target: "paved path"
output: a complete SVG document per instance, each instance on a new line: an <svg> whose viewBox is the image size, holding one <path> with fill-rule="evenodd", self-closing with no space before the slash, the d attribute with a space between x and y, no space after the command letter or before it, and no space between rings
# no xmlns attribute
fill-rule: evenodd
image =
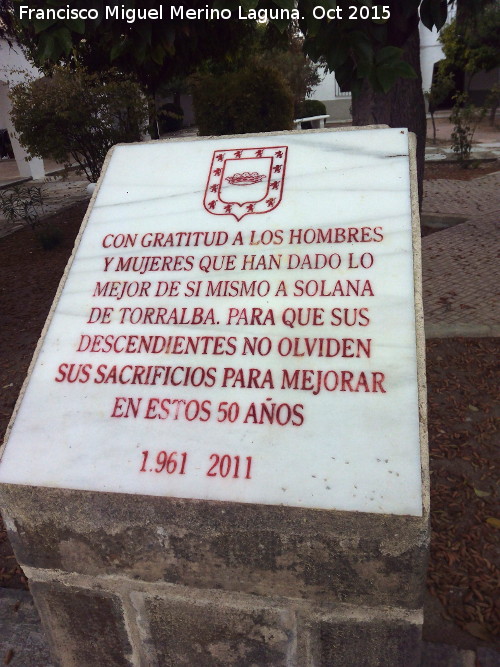
<svg viewBox="0 0 500 667"><path fill-rule="evenodd" d="M19 590L12 590L0 588L0 664L12 667L53 667L46 640L41 628L39 617L31 596L28 592Z"/></svg>
<svg viewBox="0 0 500 667"><path fill-rule="evenodd" d="M481 176L468 181L439 179L424 181L424 192L423 213L436 213L453 215L454 214L463 216L471 220L475 219L482 222L498 222L500 218L500 164L499 171L485 176Z"/></svg>
<svg viewBox="0 0 500 667"><path fill-rule="evenodd" d="M468 220L461 224L425 237L422 242L424 317L427 337L468 336L500 336L500 172L467 181L437 180L425 181L423 214L461 215Z"/></svg>

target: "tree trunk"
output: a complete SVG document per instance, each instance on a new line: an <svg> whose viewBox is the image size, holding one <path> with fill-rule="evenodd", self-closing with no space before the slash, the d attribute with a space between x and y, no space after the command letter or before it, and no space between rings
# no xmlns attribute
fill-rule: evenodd
<svg viewBox="0 0 500 667"><path fill-rule="evenodd" d="M419 200L422 204L426 132L426 117L424 96L422 88L420 61L420 43L418 29L418 16L405 18L398 14L397 4L393 2L391 8L390 31L392 35L391 43L403 49L404 53L404 58L413 68L417 74L416 79L399 79L387 94L374 92L369 83L365 81L361 93L352 99L353 125L384 124L394 128L405 127L410 131L415 133L417 138L417 168Z"/></svg>

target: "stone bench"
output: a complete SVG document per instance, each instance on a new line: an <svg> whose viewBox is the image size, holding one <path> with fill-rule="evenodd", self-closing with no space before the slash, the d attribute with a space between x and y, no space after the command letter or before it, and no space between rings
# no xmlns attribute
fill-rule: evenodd
<svg viewBox="0 0 500 667"><path fill-rule="evenodd" d="M311 122L311 129L317 129L324 128L325 126L326 119L330 117L327 113L324 115L320 115L296 119L293 121L295 127L294 129L298 130L302 129L302 123Z"/></svg>

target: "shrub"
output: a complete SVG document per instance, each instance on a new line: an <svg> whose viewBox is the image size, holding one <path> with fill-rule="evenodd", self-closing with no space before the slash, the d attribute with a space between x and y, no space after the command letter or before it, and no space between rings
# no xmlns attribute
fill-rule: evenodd
<svg viewBox="0 0 500 667"><path fill-rule="evenodd" d="M326 107L322 101L316 100L306 100L299 104L296 109L296 118L302 118L321 115L326 115Z"/></svg>
<svg viewBox="0 0 500 667"><path fill-rule="evenodd" d="M288 130L292 128L293 118L293 96L281 75L275 70L266 66L256 66L220 76L201 75L192 81L193 97L196 119L200 135L204 136L211 135L253 133L271 131Z"/></svg>
<svg viewBox="0 0 500 667"><path fill-rule="evenodd" d="M146 105L138 85L114 71L98 74L90 74L81 70L72 71L56 67L53 76L21 83L14 87L11 92L12 106L12 118L21 143L32 157L50 158L68 167L73 159L79 166L79 173L83 172L91 182L97 181L107 152L115 143L125 143L139 140L147 118Z"/></svg>
<svg viewBox="0 0 500 667"><path fill-rule="evenodd" d="M181 129L183 125L184 112L181 106L174 103L166 103L159 108L158 115L158 119L161 133L172 132Z"/></svg>
<svg viewBox="0 0 500 667"><path fill-rule="evenodd" d="M483 108L479 108L470 103L468 96L465 93L454 96L455 102L450 119L454 126L451 136L453 150L457 155L458 160L465 166L466 161L469 159L472 148L472 140L477 126L485 115L486 110Z"/></svg>
<svg viewBox="0 0 500 667"><path fill-rule="evenodd" d="M270 49L266 48L260 50L253 56L254 64L269 65L280 72L291 91L293 96L295 109L319 84L323 77L322 66L314 63L303 53L303 39L296 34L291 37L286 50L275 48Z"/></svg>
<svg viewBox="0 0 500 667"><path fill-rule="evenodd" d="M44 250L49 250L59 245L62 239L62 233L57 228L46 226L42 226L40 217L44 212L44 195L41 187L36 186L22 185L0 190L0 209L7 220L14 225L22 220L30 226Z"/></svg>
<svg viewBox="0 0 500 667"><path fill-rule="evenodd" d="M44 211L44 198L41 187L35 186L27 186L20 185L0 190L0 209L7 220L12 224L22 221L26 222L34 231L40 223L40 217Z"/></svg>

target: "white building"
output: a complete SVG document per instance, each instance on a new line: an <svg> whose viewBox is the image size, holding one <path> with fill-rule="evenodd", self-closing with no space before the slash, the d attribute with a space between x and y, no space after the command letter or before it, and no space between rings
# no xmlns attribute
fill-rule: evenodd
<svg viewBox="0 0 500 667"><path fill-rule="evenodd" d="M8 131L14 155L20 176L40 179L45 176L45 172L43 160L38 158L29 159L26 151L19 143L10 117L11 105L9 94L9 89L29 76L41 77L40 73L27 61L19 47L10 47L6 40L0 39L0 128Z"/></svg>

